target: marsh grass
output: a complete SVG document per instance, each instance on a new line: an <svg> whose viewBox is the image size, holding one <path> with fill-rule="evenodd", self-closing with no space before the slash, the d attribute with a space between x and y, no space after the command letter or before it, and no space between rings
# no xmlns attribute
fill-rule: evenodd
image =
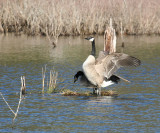
<svg viewBox="0 0 160 133"><path fill-rule="evenodd" d="M57 72L53 69L49 71L51 72L50 73L49 84L47 88L48 88L47 92L50 93L55 93L59 92L59 89L57 89L57 84L58 72Z"/></svg>
<svg viewBox="0 0 160 133"><path fill-rule="evenodd" d="M58 72L56 72L54 68L50 69L49 73L48 75L47 72L47 66L45 65L43 69L42 67L42 92L41 92L42 94L47 93L51 94L52 93L59 93L63 95L64 96L97 96L97 95L87 91L88 92L81 92L73 91L69 89L65 89L65 85L64 87L59 87L58 84ZM108 90L107 91L103 91L101 92L101 96L118 96L118 93L116 91ZM49 75L49 79L47 76Z"/></svg>
<svg viewBox="0 0 160 133"><path fill-rule="evenodd" d="M57 85L58 76L58 72L56 72L54 68L50 69L49 74L49 78L46 76L48 76L47 73L47 65L45 65L42 69L42 94L46 92L49 93L58 93L62 91L64 89L59 89L59 87L57 87L58 83ZM47 88L46 90L44 89Z"/></svg>
<svg viewBox="0 0 160 133"><path fill-rule="evenodd" d="M4 33L13 32L18 35L24 33L30 35L44 35L48 36L53 43L57 43L58 37L62 35L74 35L97 34L103 34L106 28L109 24L109 18L113 18L113 26L116 30L116 33L120 33L136 35L143 34L160 34L160 1L158 0L112 0L77 0L24 0L0 0L0 32Z"/></svg>

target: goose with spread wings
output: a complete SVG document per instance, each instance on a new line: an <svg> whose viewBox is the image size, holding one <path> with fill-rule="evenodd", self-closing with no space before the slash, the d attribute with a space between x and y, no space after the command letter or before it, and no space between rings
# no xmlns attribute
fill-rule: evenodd
<svg viewBox="0 0 160 133"><path fill-rule="evenodd" d="M102 88L106 87L115 83L118 83L120 79L117 76L113 75L120 67L133 66L138 67L141 63L142 62L138 59L132 56L122 53L114 53L110 54L105 51L100 51L99 55L97 59L95 57L96 48L95 47L95 39L92 37L87 37L89 38L84 38L92 42L92 49L91 53L84 62L82 66L83 72L76 77L85 77L91 85L93 85L97 88ZM97 94L101 94L100 90L97 90Z"/></svg>

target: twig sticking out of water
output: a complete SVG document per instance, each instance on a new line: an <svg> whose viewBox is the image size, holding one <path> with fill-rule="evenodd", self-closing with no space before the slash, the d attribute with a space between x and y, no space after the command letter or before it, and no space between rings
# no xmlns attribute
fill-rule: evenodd
<svg viewBox="0 0 160 133"><path fill-rule="evenodd" d="M46 32L45 32L48 39L51 45L52 43L54 49L57 45L58 39L58 35L56 35L52 38L54 38L52 41L49 35L47 29Z"/></svg>
<svg viewBox="0 0 160 133"><path fill-rule="evenodd" d="M25 78L25 76L21 76L21 85L22 95L25 95L26 93Z"/></svg>
<svg viewBox="0 0 160 133"><path fill-rule="evenodd" d="M45 34L50 44L54 46L53 47L54 49L57 45L58 40L60 33L59 33L56 31L52 31L52 34L51 32L49 36L49 31L50 31L48 27L46 26L45 30L44 31L42 27L41 29ZM51 38L52 36L52 40Z"/></svg>
<svg viewBox="0 0 160 133"><path fill-rule="evenodd" d="M15 115L12 122L14 123L14 121L16 118L18 114L19 109L21 101L22 101L22 88L21 86L20 92L20 96L19 101Z"/></svg>
<svg viewBox="0 0 160 133"><path fill-rule="evenodd" d="M15 115L15 113L10 106L3 96L4 95L0 92L1 95L3 99L7 105L10 110L11 110L14 115Z"/></svg>
<svg viewBox="0 0 160 133"><path fill-rule="evenodd" d="M44 93L45 80L46 67L46 64L44 68L42 66L42 93Z"/></svg>
<svg viewBox="0 0 160 133"><path fill-rule="evenodd" d="M5 99L2 93L0 92L1 95L3 99L7 105L8 107L14 115L14 117L12 121L12 124L14 124L14 122L18 114L19 108L20 108L20 104L22 100L22 91L23 87L21 87L20 92L20 96L19 101L16 112L13 111L13 110ZM24 78L25 77L21 76L21 82L22 80ZM24 84L22 85L25 85L25 82L23 82ZM22 78L22 77L23 77L23 78Z"/></svg>

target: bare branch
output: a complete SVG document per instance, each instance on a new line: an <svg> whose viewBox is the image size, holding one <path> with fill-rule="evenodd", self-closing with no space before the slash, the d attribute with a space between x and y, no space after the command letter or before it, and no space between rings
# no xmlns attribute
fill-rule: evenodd
<svg viewBox="0 0 160 133"><path fill-rule="evenodd" d="M0 92L1 95L3 99L7 105L14 115L15 115L15 113L10 106L3 96L4 95Z"/></svg>
<svg viewBox="0 0 160 133"><path fill-rule="evenodd" d="M20 96L19 101L15 115L14 119L13 117L13 123L16 118L19 110L19 109L22 98L22 88L21 86L20 92Z"/></svg>

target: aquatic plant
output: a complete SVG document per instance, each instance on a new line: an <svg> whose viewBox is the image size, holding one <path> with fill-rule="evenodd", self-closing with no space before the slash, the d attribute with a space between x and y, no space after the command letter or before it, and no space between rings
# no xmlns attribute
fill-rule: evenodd
<svg viewBox="0 0 160 133"><path fill-rule="evenodd" d="M58 72L55 71L54 68L52 68L49 73L49 82L47 77L47 86L46 84L47 88L47 91L46 92L49 93L56 93L61 91L62 90L58 88L57 85L58 76ZM44 68L42 66L42 93L45 93L45 85L46 73L46 67L47 69L46 64Z"/></svg>
<svg viewBox="0 0 160 133"><path fill-rule="evenodd" d="M73 35L96 34L104 34L105 27L109 25L109 17L113 18L113 25L116 30L116 34L122 32L126 34L160 34L160 26L159 28L160 20L159 18L160 14L160 0L127 0L129 1L123 0L103 0L99 1L95 0L45 0L47 1L41 0L0 0L0 32L4 33L13 32L19 35L19 34L24 33L30 35L46 35L53 44L56 44L59 36L62 35Z"/></svg>
<svg viewBox="0 0 160 133"><path fill-rule="evenodd" d="M47 92L49 93L53 93L54 91L54 93L58 92L58 89L56 88L57 86L57 82L58 72L57 72L53 69L49 71L51 72L50 73L49 84Z"/></svg>

